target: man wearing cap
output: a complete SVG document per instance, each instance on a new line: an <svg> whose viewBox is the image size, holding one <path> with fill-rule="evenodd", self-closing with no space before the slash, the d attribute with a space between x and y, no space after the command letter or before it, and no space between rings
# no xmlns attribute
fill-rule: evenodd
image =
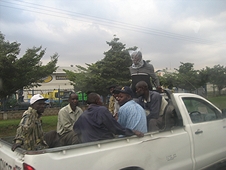
<svg viewBox="0 0 226 170"><path fill-rule="evenodd" d="M152 90L152 86L150 81L150 77L151 79L153 84L156 88L156 90L161 91L161 88L158 77L154 71L154 68L152 64L148 63L142 59L142 54L140 50L138 49L134 51L133 50L129 50L129 53L131 57L132 63L132 64L129 68L132 80L131 88L134 93L136 92L136 88L135 85L140 81L145 81L148 85L149 90Z"/></svg>
<svg viewBox="0 0 226 170"><path fill-rule="evenodd" d="M126 86L125 86L120 89L122 90L115 90L115 93L119 93L117 97L118 102L120 106L118 113L118 121L124 128L128 128L133 130L137 130L143 133L146 133L147 131L147 126L146 115L144 109L132 99L133 93L130 87Z"/></svg>
<svg viewBox="0 0 226 170"><path fill-rule="evenodd" d="M47 99L42 96L43 95L37 94L30 99L30 107L23 113L22 118L19 125L15 139L14 138L14 143L11 149L12 149L13 152L16 148L21 147L27 150L38 150L43 149L48 147L48 146L44 139L42 127L41 122L41 117L46 107L46 103L45 102Z"/></svg>

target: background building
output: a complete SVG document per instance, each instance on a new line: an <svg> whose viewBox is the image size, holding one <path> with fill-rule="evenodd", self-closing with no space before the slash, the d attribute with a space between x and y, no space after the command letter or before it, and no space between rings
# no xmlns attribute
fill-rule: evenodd
<svg viewBox="0 0 226 170"><path fill-rule="evenodd" d="M43 77L44 82L39 84L42 86L30 88L31 89L25 89L23 92L24 100L26 103L30 99L32 95L37 94L41 94L45 97L47 97L54 94L50 94L57 91L59 90L62 91L73 91L74 89L74 88L70 81L67 79L66 74L64 70L74 71L74 72L76 71L76 67L70 66L72 67L58 67L56 71L52 74L44 78Z"/></svg>

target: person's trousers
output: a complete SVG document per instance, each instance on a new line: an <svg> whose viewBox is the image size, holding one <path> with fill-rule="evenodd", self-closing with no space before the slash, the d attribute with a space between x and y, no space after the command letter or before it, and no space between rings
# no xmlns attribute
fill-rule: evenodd
<svg viewBox="0 0 226 170"><path fill-rule="evenodd" d="M163 117L162 116L157 119L150 119L148 123L148 131L153 132L153 131L157 131L162 128Z"/></svg>
<svg viewBox="0 0 226 170"><path fill-rule="evenodd" d="M62 135L59 135L60 141L61 146L64 146L76 144L80 143L80 140L77 134L72 130L72 131L66 133Z"/></svg>

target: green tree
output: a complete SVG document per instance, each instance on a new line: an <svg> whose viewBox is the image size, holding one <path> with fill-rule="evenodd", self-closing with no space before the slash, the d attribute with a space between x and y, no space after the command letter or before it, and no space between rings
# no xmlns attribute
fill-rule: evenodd
<svg viewBox="0 0 226 170"><path fill-rule="evenodd" d="M76 66L78 70L71 71L67 70L63 70L66 72L67 77L71 82L71 83L74 87L75 91L83 91L81 92L95 91L95 82L94 82L90 84L88 83L90 82L94 79L94 75L96 77L100 75L96 74L92 74L91 71L91 67L96 67L96 65L94 64L86 64L87 68L85 67L79 66L81 65L76 65Z"/></svg>
<svg viewBox="0 0 226 170"><path fill-rule="evenodd" d="M81 66L77 66L78 70L78 72L74 73L67 70L65 70L68 77L70 81L72 81L74 85L76 90L89 91L94 91L102 95L106 95L109 93L107 89L110 85L130 85L130 79L131 79L129 71L129 66L131 66L132 62L129 55L128 50L134 50L137 48L135 47L127 49L125 48L125 44L119 42L119 38L113 37L115 38L111 41L110 42L106 42L110 47L110 49L106 52L104 52L105 57L102 60L98 61L94 64L86 64L87 68Z"/></svg>
<svg viewBox="0 0 226 170"><path fill-rule="evenodd" d="M190 92L195 90L199 88L200 87L204 87L206 90L206 84L208 81L207 71L203 69L201 70L194 70L193 66L195 65L192 63L185 63L181 62L181 64L177 70L176 68L174 73L166 71L168 70L162 70L164 71L164 75L160 78L161 83L164 87L168 87L170 89L174 88L172 87L181 88L190 91Z"/></svg>
<svg viewBox="0 0 226 170"><path fill-rule="evenodd" d="M195 90L201 86L204 82L202 82L199 78L199 71L193 69L194 64L192 63L185 63L181 62L181 66L180 64L179 69L174 69L178 72L177 75L177 79L176 81L177 87L187 90L190 92Z"/></svg>
<svg viewBox="0 0 226 170"><path fill-rule="evenodd" d="M58 60L58 54L51 55L51 61L46 64L47 65L42 65L41 60L45 53L45 48L43 51L41 46L37 48L33 47L32 49L28 49L22 57L18 58L20 50L20 43L15 42L9 43L11 42L6 41L4 36L0 31L0 78L1 82L0 91L0 99L5 99L9 96L16 93L16 91L20 89L27 88L40 85L41 79L53 73L57 69L56 65Z"/></svg>
<svg viewBox="0 0 226 170"><path fill-rule="evenodd" d="M172 74L172 72L168 72L167 69L164 69L163 72L164 72L163 76L161 76L159 77L160 83L160 84L166 88L172 89L174 87L178 87L177 78L177 73L173 72Z"/></svg>
<svg viewBox="0 0 226 170"><path fill-rule="evenodd" d="M202 86L205 90L205 94L203 95L207 96L207 83L209 82L208 73L206 69L202 69L198 71L198 78L200 82L200 86Z"/></svg>
<svg viewBox="0 0 226 170"><path fill-rule="evenodd" d="M212 84L217 86L218 90L218 95L222 94L221 93L221 90L226 87L226 67L222 66L218 64L219 65L215 65L213 68L207 67L206 66L206 70L208 77L209 82L212 83Z"/></svg>

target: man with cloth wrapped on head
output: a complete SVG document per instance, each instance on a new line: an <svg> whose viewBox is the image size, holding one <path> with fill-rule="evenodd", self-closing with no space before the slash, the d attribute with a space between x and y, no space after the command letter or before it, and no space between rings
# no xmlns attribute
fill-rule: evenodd
<svg viewBox="0 0 226 170"><path fill-rule="evenodd" d="M150 77L152 78L152 82L156 88L157 91L161 91L161 87L159 81L159 80L154 71L154 69L153 65L148 63L142 59L142 54L140 50L141 49L138 49L134 51L133 50L129 50L129 53L131 57L132 62L133 62L131 66L129 68L132 80L132 83L131 88L135 95L136 93L136 84L140 81L145 81L148 85L149 90L152 90L152 86L150 81Z"/></svg>

